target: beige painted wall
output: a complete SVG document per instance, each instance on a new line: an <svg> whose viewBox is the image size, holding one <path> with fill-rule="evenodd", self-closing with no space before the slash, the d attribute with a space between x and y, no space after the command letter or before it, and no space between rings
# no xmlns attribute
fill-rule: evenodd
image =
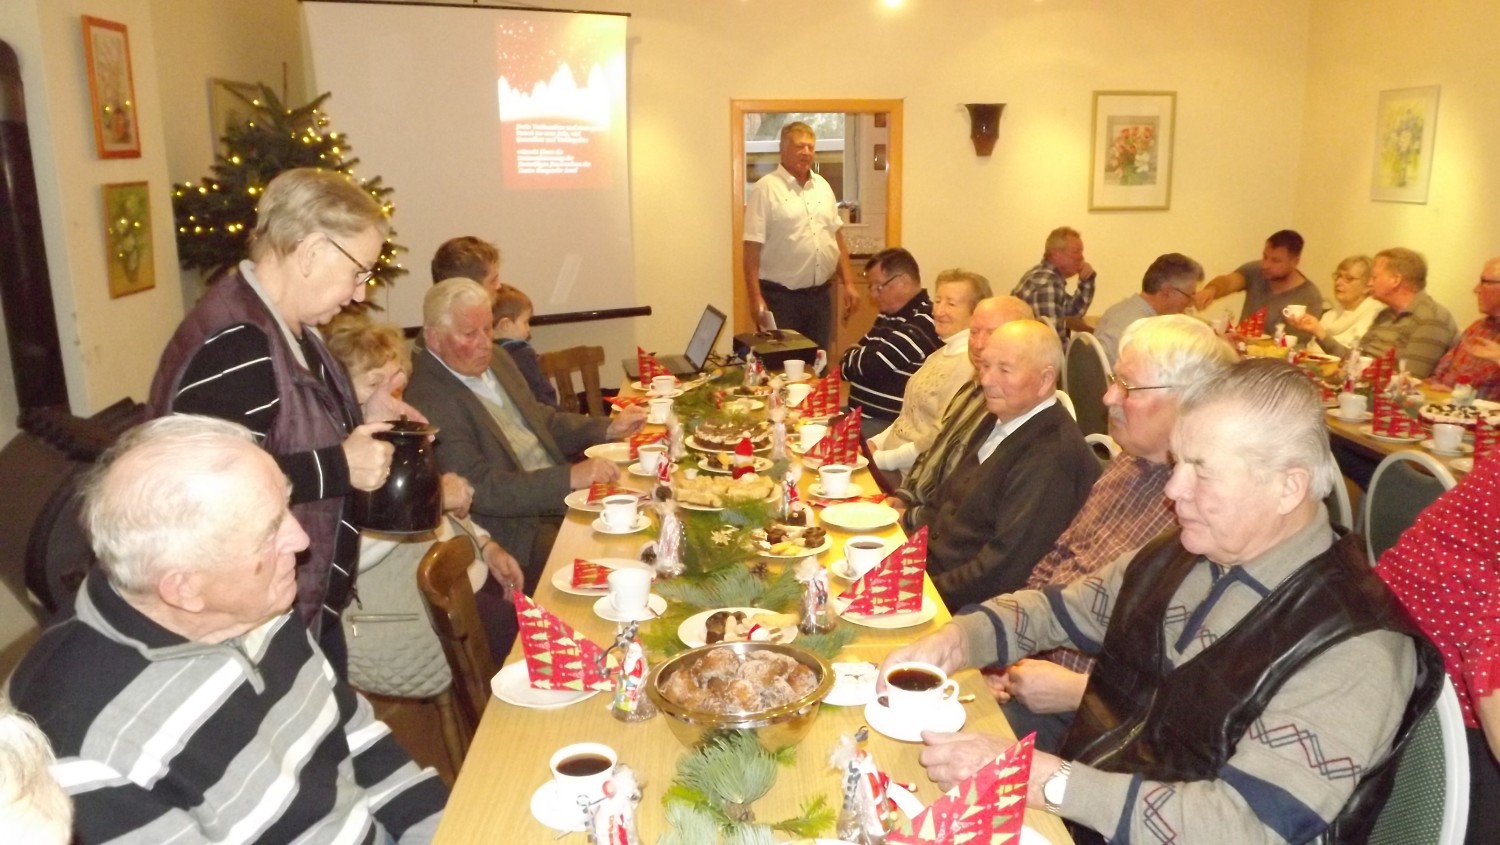
<svg viewBox="0 0 1500 845"><path fill-rule="evenodd" d="M1485 260L1500 253L1500 205L1495 201L1500 183L1500 108L1500 63L1492 39L1479 35L1500 32L1500 4L1485 2L1411 4L1389 0L1318 0L1312 6L1312 27L1317 43L1308 63L1307 96L1296 213L1309 240L1303 268L1321 281L1343 255L1403 245L1423 252L1429 264L1429 291L1452 310L1461 327L1478 317L1473 288ZM1378 91L1430 85L1441 85L1429 197L1425 205L1379 202L1369 200Z"/></svg>

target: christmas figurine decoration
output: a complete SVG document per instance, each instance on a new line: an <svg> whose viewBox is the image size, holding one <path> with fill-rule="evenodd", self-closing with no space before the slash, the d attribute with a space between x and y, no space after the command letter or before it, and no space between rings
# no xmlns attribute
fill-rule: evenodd
<svg viewBox="0 0 1500 845"><path fill-rule="evenodd" d="M828 573L814 556L800 561L795 572L797 580L805 586L801 606L802 614L798 629L805 634L824 633L832 630L838 624L830 606Z"/></svg>
<svg viewBox="0 0 1500 845"><path fill-rule="evenodd" d="M754 448L752 440L747 436L741 438L740 442L735 446L732 463L732 477L736 479L754 473Z"/></svg>
<svg viewBox="0 0 1500 845"><path fill-rule="evenodd" d="M888 793L891 778L877 768L869 751L862 747L868 739L869 727L862 727L855 734L842 736L831 754L831 762L834 768L843 774L844 796L835 834L842 840L867 845L880 845L886 842L898 819L896 808Z"/></svg>
<svg viewBox="0 0 1500 845"><path fill-rule="evenodd" d="M642 797L641 788L634 773L628 766L622 764L616 766L610 778L603 786L604 798L593 806L588 832L591 845L640 845L641 841L637 827L636 809Z"/></svg>
<svg viewBox="0 0 1500 845"><path fill-rule="evenodd" d="M660 530L658 538L654 546L655 556L653 564L659 580L669 580L682 574L685 570L685 564L683 560L683 548L685 541L685 529L672 497L657 502Z"/></svg>
<svg viewBox="0 0 1500 845"><path fill-rule="evenodd" d="M627 722L638 722L648 720L656 715L658 709L645 694L644 684L649 671L644 651L638 637L639 622L621 623L618 628L615 643L606 653L618 651L620 664L615 684L611 712L616 719Z"/></svg>

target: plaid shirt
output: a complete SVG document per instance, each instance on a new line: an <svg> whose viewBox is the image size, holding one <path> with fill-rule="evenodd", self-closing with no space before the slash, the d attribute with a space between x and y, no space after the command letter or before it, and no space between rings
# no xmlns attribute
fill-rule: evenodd
<svg viewBox="0 0 1500 845"><path fill-rule="evenodd" d="M1026 585L1026 589L1040 589L1049 585L1064 585L1084 577L1121 556L1133 553L1173 523L1173 512L1163 491L1171 473L1171 464L1152 462L1123 452L1112 460L1104 473L1095 483L1081 511L1055 543L1052 550L1037 563ZM1039 655L1075 672L1088 673L1094 660L1073 649L1058 648Z"/></svg>
<svg viewBox="0 0 1500 845"><path fill-rule="evenodd" d="M1044 260L1024 275L1011 294L1027 302L1032 308L1037 318L1049 320L1057 332L1060 340L1066 343L1069 333L1066 324L1067 318L1085 314L1094 297L1097 274L1086 279L1080 278L1078 290L1070 296L1067 292L1066 281L1054 264Z"/></svg>
<svg viewBox="0 0 1500 845"><path fill-rule="evenodd" d="M1459 376L1467 376L1478 397L1487 400L1500 400L1500 365L1474 355L1464 347L1472 339L1500 340L1500 316L1488 316L1473 323L1463 333L1456 344L1439 361L1432 375L1432 381L1449 386L1455 385Z"/></svg>

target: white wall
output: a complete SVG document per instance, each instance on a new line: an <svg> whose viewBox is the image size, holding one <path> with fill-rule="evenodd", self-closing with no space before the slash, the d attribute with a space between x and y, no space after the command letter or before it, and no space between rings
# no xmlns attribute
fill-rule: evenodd
<svg viewBox="0 0 1500 845"><path fill-rule="evenodd" d="M1307 101L1295 215L1309 241L1303 268L1321 282L1344 255L1402 245L1423 252L1429 264L1429 291L1453 311L1461 327L1478 316L1472 289L1486 259L1500 254L1500 205L1495 202L1500 180L1500 63L1492 35L1500 30L1500 4L1484 2L1410 4L1391 0L1319 0L1313 5L1312 28L1317 42L1308 62ZM1426 205L1370 201L1377 95L1386 89L1441 85L1429 196Z"/></svg>

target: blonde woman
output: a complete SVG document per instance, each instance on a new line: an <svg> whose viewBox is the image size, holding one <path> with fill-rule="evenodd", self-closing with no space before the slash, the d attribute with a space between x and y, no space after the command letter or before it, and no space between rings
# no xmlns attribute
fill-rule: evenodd
<svg viewBox="0 0 1500 845"><path fill-rule="evenodd" d="M1346 347L1352 347L1369 329L1375 318L1385 306L1370 295L1370 282L1373 263L1369 256L1355 255L1342 259L1333 275L1334 307L1321 315L1320 322L1334 340Z"/></svg>

